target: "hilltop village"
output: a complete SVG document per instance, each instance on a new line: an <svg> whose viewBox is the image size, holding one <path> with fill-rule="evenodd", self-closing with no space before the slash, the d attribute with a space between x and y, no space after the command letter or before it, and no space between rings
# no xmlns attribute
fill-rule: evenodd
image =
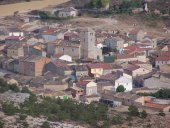
<svg viewBox="0 0 170 128"><path fill-rule="evenodd" d="M19 88L27 87L28 89L38 97L51 97L66 100L70 99L77 102L86 104L97 103L102 103L117 111L128 111L127 107L133 105L140 109L144 110L148 113L154 114L160 112L169 114L170 108L170 94L168 94L170 87L170 41L168 38L160 36L154 36L143 29L133 26L134 27L125 32L124 30L95 28L86 26L80 27L67 22L52 22L44 19L47 15L41 12L41 15L35 15L37 11L33 11L30 13L23 13L15 12L13 16L1 17L0 22L0 76L8 85L15 85ZM13 102L17 104L23 103L30 97L29 93L22 92L18 93L10 91L1 91L0 96L0 103ZM64 20L80 16L80 11L72 7L67 7L65 8L59 8L51 9L50 12L57 15ZM29 117L29 124L37 127L43 123L45 119L30 119L34 117ZM53 124L53 127L82 127L78 124L76 125L58 123L57 125ZM10 122L8 124L10 128Z"/></svg>

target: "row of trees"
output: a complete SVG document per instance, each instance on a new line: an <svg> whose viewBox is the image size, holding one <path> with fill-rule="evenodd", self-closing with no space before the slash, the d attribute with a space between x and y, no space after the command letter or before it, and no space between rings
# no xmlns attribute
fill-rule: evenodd
<svg viewBox="0 0 170 128"><path fill-rule="evenodd" d="M161 89L156 92L154 93L138 93L138 95L143 96L152 96L158 98L166 99L170 98L170 89Z"/></svg>
<svg viewBox="0 0 170 128"><path fill-rule="evenodd" d="M131 13L133 8L136 8L143 7L144 0L123 0L121 4L119 5L121 6L115 6L113 7L113 11L117 13Z"/></svg>
<svg viewBox="0 0 170 128"><path fill-rule="evenodd" d="M91 4L92 8L100 8L105 7L109 4L109 0L92 0Z"/></svg>
<svg viewBox="0 0 170 128"><path fill-rule="evenodd" d="M107 120L107 114L108 108L106 105L102 104L98 104L94 103L88 104L80 103L70 100L64 100L52 98L47 97L49 98L44 98L42 102L40 103L39 103L33 98L30 99L23 104L20 105L20 107L16 107L14 104L10 103L6 103L2 105L3 111L8 115L16 115L14 114L19 113L22 115L30 115L34 117L38 117L43 115L43 116L47 117L49 121L55 121L68 120L72 120L76 121L85 122L91 125L95 126L99 120L100 121ZM21 116L21 118L25 118L26 117Z"/></svg>

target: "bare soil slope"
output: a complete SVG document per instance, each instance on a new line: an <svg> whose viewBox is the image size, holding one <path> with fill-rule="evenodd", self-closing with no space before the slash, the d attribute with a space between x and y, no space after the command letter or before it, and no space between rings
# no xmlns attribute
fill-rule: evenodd
<svg viewBox="0 0 170 128"><path fill-rule="evenodd" d="M24 2L20 3L12 4L4 5L0 5L0 16L4 16L13 15L14 12L17 11L25 11L36 10L44 8L50 6L55 6L66 2L70 0L41 0L39 1Z"/></svg>

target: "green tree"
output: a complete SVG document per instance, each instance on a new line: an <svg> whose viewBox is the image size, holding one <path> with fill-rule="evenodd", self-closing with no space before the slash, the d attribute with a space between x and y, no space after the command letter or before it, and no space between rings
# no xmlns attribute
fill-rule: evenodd
<svg viewBox="0 0 170 128"><path fill-rule="evenodd" d="M144 109L141 113L140 111L140 117L142 118L146 118L147 117L147 113Z"/></svg>
<svg viewBox="0 0 170 128"><path fill-rule="evenodd" d="M4 124L2 120L0 120L0 128L4 128Z"/></svg>
<svg viewBox="0 0 170 128"><path fill-rule="evenodd" d="M50 128L50 126L49 122L44 122L41 127L42 128Z"/></svg>
<svg viewBox="0 0 170 128"><path fill-rule="evenodd" d="M123 85L119 85L116 89L116 92L124 92L126 90Z"/></svg>
<svg viewBox="0 0 170 128"><path fill-rule="evenodd" d="M98 4L98 1L100 0L92 0L92 6L93 8L97 8Z"/></svg>
<svg viewBox="0 0 170 128"><path fill-rule="evenodd" d="M122 124L123 123L123 119L119 114L118 116L114 116L112 119L112 123L115 125Z"/></svg>
<svg viewBox="0 0 170 128"><path fill-rule="evenodd" d="M20 92L20 91L19 87L15 84L11 84L10 86L9 84L9 89L15 92Z"/></svg>
<svg viewBox="0 0 170 128"><path fill-rule="evenodd" d="M133 105L130 105L128 109L130 115L133 116L139 116L139 111L137 107Z"/></svg>
<svg viewBox="0 0 170 128"><path fill-rule="evenodd" d="M29 126L29 124L25 121L23 122L22 123L22 124L24 128L28 128Z"/></svg>
<svg viewBox="0 0 170 128"><path fill-rule="evenodd" d="M25 120L27 117L27 115L25 114L20 114L19 116L20 120Z"/></svg>
<svg viewBox="0 0 170 128"><path fill-rule="evenodd" d="M100 0L101 4L101 7L105 7L108 3L109 5L109 0Z"/></svg>
<svg viewBox="0 0 170 128"><path fill-rule="evenodd" d="M2 108L3 112L7 115L14 115L18 112L18 108L13 105L15 104L11 103L4 103L2 106Z"/></svg>

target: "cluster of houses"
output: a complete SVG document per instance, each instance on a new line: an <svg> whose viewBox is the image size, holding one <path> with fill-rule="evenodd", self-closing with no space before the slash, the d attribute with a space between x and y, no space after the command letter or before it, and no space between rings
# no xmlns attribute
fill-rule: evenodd
<svg viewBox="0 0 170 128"><path fill-rule="evenodd" d="M163 110L169 106L168 100L164 105L156 99L147 97L139 97L134 89L142 89L139 91L149 91L158 90L163 87L169 88L170 78L170 41L163 41L158 38L150 37L147 33L140 29L135 28L127 33L123 34L117 31L108 31L97 29L95 30L91 28L69 28L62 24L55 24L51 25L47 24L42 24L38 21L30 21L26 23L24 21L18 25L0 26L0 68L4 71L0 76L4 78L7 82L16 84L19 86L28 86L36 95L59 97L63 99L67 99L69 98L87 103L95 101L100 101L109 103L113 106L136 104L139 106L146 107ZM65 15L76 15L73 8L60 10L58 15L65 17ZM117 93L116 90L121 85L125 88L125 92Z"/></svg>

